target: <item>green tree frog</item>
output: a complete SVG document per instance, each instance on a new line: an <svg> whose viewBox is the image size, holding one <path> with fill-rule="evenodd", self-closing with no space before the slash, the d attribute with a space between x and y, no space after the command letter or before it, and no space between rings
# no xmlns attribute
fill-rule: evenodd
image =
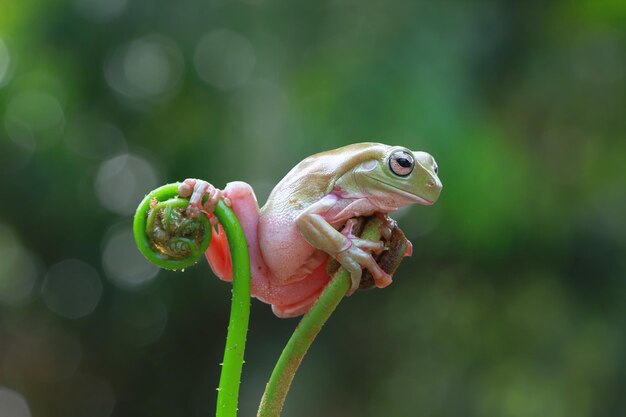
<svg viewBox="0 0 626 417"><path fill-rule="evenodd" d="M438 177L438 167L433 157L426 152L415 152L400 146L390 146L378 143L358 143L313 155L300 162L276 185L264 206L260 210L252 187L244 182L229 182L223 191L202 180L189 178L180 184L178 193L191 199L186 213L191 216L210 215L219 199L223 197L236 214L243 228L249 249L252 275L251 294L271 306L278 317L293 317L306 313L330 280L325 267L330 256L350 272L352 284L349 294L358 289L363 267L371 272L377 287L381 288L391 284L391 277L380 268L370 253L383 251L384 243L364 240L354 236L346 225L353 217L392 213L402 206L417 203L431 206L438 199L443 185ZM211 268L218 277L228 281L232 279L232 265L226 236L220 225L213 232L213 238L206 255Z"/></svg>

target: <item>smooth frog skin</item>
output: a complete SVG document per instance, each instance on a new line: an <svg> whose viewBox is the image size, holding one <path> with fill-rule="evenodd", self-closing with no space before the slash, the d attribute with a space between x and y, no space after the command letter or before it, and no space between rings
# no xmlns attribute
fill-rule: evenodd
<svg viewBox="0 0 626 417"><path fill-rule="evenodd" d="M372 143L359 143L310 156L298 164L277 185L260 211L252 188L244 182L230 182L222 192L203 180L187 179L179 186L179 194L190 198L189 214L211 213L219 198L225 198L237 216L244 230L249 248L252 278L252 295L271 305L275 314L280 317L291 317L304 314L318 297L330 278L325 271L329 256L334 258L351 273L352 283L351 293L358 288L363 267L372 273L377 287L381 288L391 284L391 277L380 269L368 251L383 251L383 242L375 242L358 239L350 233L349 226L339 232L350 218L378 213L386 215L408 204L433 204L438 198L443 186L437 175L438 168L432 156L424 152L413 152L403 147ZM232 280L232 268L228 246L224 232L218 224L206 256L215 274L223 280ZM208 200L202 206L202 198L208 194Z"/></svg>

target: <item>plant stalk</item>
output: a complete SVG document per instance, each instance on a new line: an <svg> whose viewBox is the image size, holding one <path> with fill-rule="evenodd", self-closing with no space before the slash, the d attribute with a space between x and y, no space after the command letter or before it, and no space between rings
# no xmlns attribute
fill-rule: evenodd
<svg viewBox="0 0 626 417"><path fill-rule="evenodd" d="M237 417L238 398L250 309L250 266L247 242L242 228L235 214L221 199L216 206L214 211L227 236L233 265L232 296L231 312L218 391L216 417ZM144 256L159 267L174 270L179 270L197 263L211 242L212 227L207 217L203 215L194 220L202 224L204 234L198 242L192 241L191 236L178 235L180 224L174 225L169 223L174 220L172 209L188 207L189 200L178 196L179 183L171 183L158 188L149 193L140 204L135 215L133 229L136 242L139 249ZM169 234L170 242L175 239L189 252L186 256L174 259L168 254L161 253L154 239L157 232ZM154 225L158 210L165 211L161 218L162 228ZM170 243L160 241L161 246Z"/></svg>
<svg viewBox="0 0 626 417"><path fill-rule="evenodd" d="M234 213L221 199L216 207L214 212L227 235L232 261L233 269L231 313L229 321L226 343L218 391L216 417L237 417L239 391L249 319L250 309L250 264L247 244L243 230Z"/></svg>
<svg viewBox="0 0 626 417"><path fill-rule="evenodd" d="M351 284L350 273L341 267L311 308L303 317L289 340L277 362L262 397L257 417L279 417L282 411L285 400L296 372L306 353L325 323L349 290ZM381 236L382 220L377 217L370 217L360 238L376 241L380 240Z"/></svg>

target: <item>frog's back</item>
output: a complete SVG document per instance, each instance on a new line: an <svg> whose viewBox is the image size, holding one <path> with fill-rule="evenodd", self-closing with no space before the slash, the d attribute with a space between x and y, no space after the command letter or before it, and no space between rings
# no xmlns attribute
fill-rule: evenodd
<svg viewBox="0 0 626 417"><path fill-rule="evenodd" d="M266 203L261 210L261 215L275 213L283 216L287 212L295 217L307 207L332 192L337 179L354 167L358 163L368 158L377 158L388 150L389 146L377 143L366 142L349 145L313 155L305 159L298 164L275 186Z"/></svg>

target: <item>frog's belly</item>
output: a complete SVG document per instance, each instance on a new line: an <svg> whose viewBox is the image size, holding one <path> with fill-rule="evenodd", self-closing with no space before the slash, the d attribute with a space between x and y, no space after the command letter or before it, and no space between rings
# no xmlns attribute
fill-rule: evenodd
<svg viewBox="0 0 626 417"><path fill-rule="evenodd" d="M284 285L301 280L308 275L327 259L328 255L316 249L307 242L296 227L295 220L292 216L266 215L261 216L259 220L258 238L263 258L270 271L270 279L274 285Z"/></svg>

